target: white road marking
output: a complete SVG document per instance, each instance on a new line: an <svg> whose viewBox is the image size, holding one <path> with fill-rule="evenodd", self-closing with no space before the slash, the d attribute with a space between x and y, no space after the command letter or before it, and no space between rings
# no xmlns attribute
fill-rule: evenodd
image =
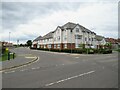
<svg viewBox="0 0 120 90"><path fill-rule="evenodd" d="M24 57L27 58L37 58L35 57Z"/></svg>
<svg viewBox="0 0 120 90"><path fill-rule="evenodd" d="M37 69L41 68L39 67L35 68Z"/></svg>
<svg viewBox="0 0 120 90"><path fill-rule="evenodd" d="M78 58L80 57L76 57L74 58Z"/></svg>
<svg viewBox="0 0 120 90"><path fill-rule="evenodd" d="M9 72L4 72L5 74L10 73L12 73L16 71L11 71Z"/></svg>
<svg viewBox="0 0 120 90"><path fill-rule="evenodd" d="M64 79L51 83L45 85L47 88L47 86L51 86L51 85L60 83L65 81L79 77L83 76L84 75L90 74L96 72L94 71L89 71L89 72L81 74L74 76Z"/></svg>
<svg viewBox="0 0 120 90"><path fill-rule="evenodd" d="M28 69L22 69L24 70L19 70L22 71L26 71Z"/></svg>
<svg viewBox="0 0 120 90"><path fill-rule="evenodd" d="M61 64L64 65L66 64Z"/></svg>
<svg viewBox="0 0 120 90"><path fill-rule="evenodd" d="M33 70L37 68L32 68Z"/></svg>
<svg viewBox="0 0 120 90"><path fill-rule="evenodd" d="M39 69L41 67L38 67L34 68L30 68L34 70L35 69Z"/></svg>

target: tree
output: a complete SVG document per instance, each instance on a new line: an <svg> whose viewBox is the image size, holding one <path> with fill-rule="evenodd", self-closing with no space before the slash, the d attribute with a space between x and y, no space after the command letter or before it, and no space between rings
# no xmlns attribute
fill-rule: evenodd
<svg viewBox="0 0 120 90"><path fill-rule="evenodd" d="M104 45L109 49L113 48L112 47L112 44L109 42Z"/></svg>
<svg viewBox="0 0 120 90"><path fill-rule="evenodd" d="M84 49L85 48L85 44L80 43L79 45L79 49L80 48Z"/></svg>
<svg viewBox="0 0 120 90"><path fill-rule="evenodd" d="M26 42L27 46L31 47L32 43L32 42L33 41L29 40Z"/></svg>
<svg viewBox="0 0 120 90"><path fill-rule="evenodd" d="M25 46L21 43L20 46L21 47Z"/></svg>

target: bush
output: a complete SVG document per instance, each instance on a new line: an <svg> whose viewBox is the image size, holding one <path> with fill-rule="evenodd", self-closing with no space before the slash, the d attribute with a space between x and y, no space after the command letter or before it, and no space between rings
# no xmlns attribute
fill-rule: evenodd
<svg viewBox="0 0 120 90"><path fill-rule="evenodd" d="M99 52L103 54L108 54L112 53L112 50L110 49L103 49Z"/></svg>
<svg viewBox="0 0 120 90"><path fill-rule="evenodd" d="M120 48L116 51L120 52Z"/></svg>
<svg viewBox="0 0 120 90"><path fill-rule="evenodd" d="M62 49L61 52L63 52L70 53L71 51L71 49Z"/></svg>
<svg viewBox="0 0 120 90"><path fill-rule="evenodd" d="M86 48L82 49L78 48L80 49L72 49L72 53L76 53L81 54L83 53L88 54L100 53L101 54L107 54L112 53L112 50L110 49L100 49ZM42 48L37 48L38 51L39 50L49 51L56 52L60 52L71 53L71 49L61 49L63 50L58 49L54 49ZM36 48L31 47L30 49L36 49Z"/></svg>
<svg viewBox="0 0 120 90"><path fill-rule="evenodd" d="M93 49L94 51L94 53L99 53L99 49Z"/></svg>
<svg viewBox="0 0 120 90"><path fill-rule="evenodd" d="M88 54L94 54L94 50L93 49L89 49L88 52Z"/></svg>

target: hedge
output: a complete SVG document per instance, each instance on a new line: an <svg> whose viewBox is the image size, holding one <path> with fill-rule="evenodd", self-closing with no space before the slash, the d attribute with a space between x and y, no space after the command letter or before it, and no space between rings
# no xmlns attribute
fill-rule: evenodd
<svg viewBox="0 0 120 90"><path fill-rule="evenodd" d="M90 48L86 48L84 49L72 49L72 53L85 54L93 54L97 53L102 54L107 54L112 53L112 50L110 49L94 49ZM60 52L71 53L71 49L61 49L63 50L58 49L54 49L42 48L38 48L36 49L38 50L50 51L55 52ZM29 49L35 49L37 48L31 48Z"/></svg>

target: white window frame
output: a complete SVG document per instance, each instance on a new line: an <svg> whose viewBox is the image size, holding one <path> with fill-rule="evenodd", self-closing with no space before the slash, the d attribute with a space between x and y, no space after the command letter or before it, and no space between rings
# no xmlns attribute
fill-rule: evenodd
<svg viewBox="0 0 120 90"><path fill-rule="evenodd" d="M60 41L60 36L58 36L58 41Z"/></svg>
<svg viewBox="0 0 120 90"><path fill-rule="evenodd" d="M64 44L64 48L67 48L67 44Z"/></svg>
<svg viewBox="0 0 120 90"><path fill-rule="evenodd" d="M51 48L51 44L48 44L48 48Z"/></svg>
<svg viewBox="0 0 120 90"><path fill-rule="evenodd" d="M75 39L82 39L82 36L77 34L75 35Z"/></svg>
<svg viewBox="0 0 120 90"><path fill-rule="evenodd" d="M87 37L85 37L85 41L87 41Z"/></svg>
<svg viewBox="0 0 120 90"><path fill-rule="evenodd" d="M56 44L54 44L54 48L56 48Z"/></svg>
<svg viewBox="0 0 120 90"><path fill-rule="evenodd" d="M60 48L60 44L57 44L57 48Z"/></svg>
<svg viewBox="0 0 120 90"><path fill-rule="evenodd" d="M79 28L76 28L76 32L79 33Z"/></svg>
<svg viewBox="0 0 120 90"><path fill-rule="evenodd" d="M67 39L67 35L65 35L64 38L65 42Z"/></svg>

